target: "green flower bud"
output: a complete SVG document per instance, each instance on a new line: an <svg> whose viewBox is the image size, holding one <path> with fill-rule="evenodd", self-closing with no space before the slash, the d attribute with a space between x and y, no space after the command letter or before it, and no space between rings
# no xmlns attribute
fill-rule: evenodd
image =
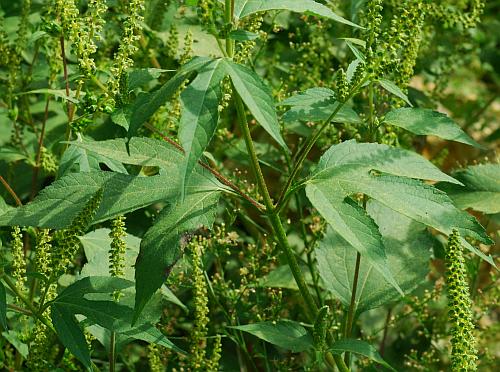
<svg viewBox="0 0 500 372"><path fill-rule="evenodd" d="M474 329L472 307L467 280L467 275L463 253L463 249L460 243L458 233L455 229L449 237L446 253L446 278L448 293L448 298L449 320L451 324L451 367L452 371L477 371L476 363L477 357L476 341L473 332Z"/></svg>

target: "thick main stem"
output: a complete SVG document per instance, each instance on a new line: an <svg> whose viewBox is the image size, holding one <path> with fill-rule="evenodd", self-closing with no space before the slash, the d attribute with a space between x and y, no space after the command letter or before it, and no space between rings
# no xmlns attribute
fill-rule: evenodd
<svg viewBox="0 0 500 372"><path fill-rule="evenodd" d="M280 247L284 252L291 270L300 292L306 304L311 319L315 318L318 312L318 308L314 299L310 292L293 251L288 242L284 228L280 219L274 208L256 153L246 117L243 103L239 95L235 92L234 97L239 123L248 152L250 156L250 160L259 190L263 197L267 215L274 231Z"/></svg>
<svg viewBox="0 0 500 372"><path fill-rule="evenodd" d="M227 33L225 41L226 45L226 52L228 56L228 57L232 58L234 54L234 42L229 36L229 32L231 31L230 27L232 27L233 16L234 12L234 0L225 0L225 18L226 26L230 29L226 29Z"/></svg>

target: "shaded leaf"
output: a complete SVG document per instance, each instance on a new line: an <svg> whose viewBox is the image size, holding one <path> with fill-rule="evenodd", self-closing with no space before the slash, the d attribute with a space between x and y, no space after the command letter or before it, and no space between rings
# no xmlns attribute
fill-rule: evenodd
<svg viewBox="0 0 500 372"><path fill-rule="evenodd" d="M6 313L7 311L7 301L6 290L4 284L0 280L0 324L4 330L8 329ZM1 243L0 246L1 248Z"/></svg>
<svg viewBox="0 0 500 372"><path fill-rule="evenodd" d="M265 341L282 348L296 352L301 352L313 347L313 341L311 336L307 331L300 323L289 320L280 320L278 321L270 321L244 325L228 327L249 333Z"/></svg>
<svg viewBox="0 0 500 372"><path fill-rule="evenodd" d="M174 168L184 161L182 153L166 142L161 140L143 137L133 137L127 142L125 138L120 138L103 141L89 141L85 140L82 142L72 141L71 144L88 150L105 157L127 164L146 166L156 166L168 169Z"/></svg>
<svg viewBox="0 0 500 372"><path fill-rule="evenodd" d="M424 281L429 269L430 250L433 244L432 240L424 225L415 222L375 201L370 201L367 206L367 210L379 227L387 257L387 262L396 281L406 295L412 292L418 285ZM315 250L318 270L326 288L331 292L346 306L350 304L356 259L356 250L345 240L329 227L327 233L321 241L319 247ZM369 262L362 256L360 264L355 303L357 312L359 313L400 299L400 295Z"/></svg>
<svg viewBox="0 0 500 372"><path fill-rule="evenodd" d="M27 358L29 354L29 350L28 345L20 340L19 337L18 332L11 330L7 331L2 332L2 336L19 352L19 354L25 358Z"/></svg>
<svg viewBox="0 0 500 372"><path fill-rule="evenodd" d="M64 152L61 158L58 171L58 179L68 173L73 173L97 171L101 169L99 164L104 164L112 171L126 174L128 173L124 166L121 163L96 153L90 150L71 144ZM87 138L83 139L81 135L77 133L78 139L71 143L80 143L84 141L88 143L97 142Z"/></svg>
<svg viewBox="0 0 500 372"><path fill-rule="evenodd" d="M384 246L381 235L376 224L364 210L353 201L349 199L343 200L344 196L339 193L337 189L325 184L311 183L306 186L306 195L312 204L341 237L347 241L381 273L386 280L390 283L402 294L403 293L396 281L388 265Z"/></svg>
<svg viewBox="0 0 500 372"><path fill-rule="evenodd" d="M385 117L384 122L391 125L403 128L417 135L433 135L441 138L458 142L481 148L479 144L471 138L450 118L446 115L442 113L428 109L416 108L399 108L388 112Z"/></svg>
<svg viewBox="0 0 500 372"><path fill-rule="evenodd" d="M84 250L87 261L83 267L80 274L82 277L89 276L105 276L109 274L109 255L111 240L109 234L111 230L106 228L102 228L91 232L79 238ZM134 265L139 251L140 239L128 233L123 239L126 245L124 260L124 278L130 280L134 280Z"/></svg>
<svg viewBox="0 0 500 372"><path fill-rule="evenodd" d="M241 29L237 30L234 30L229 33L229 38L240 41L250 40L254 40L258 38L259 38L259 34L245 30Z"/></svg>
<svg viewBox="0 0 500 372"><path fill-rule="evenodd" d="M129 74L128 81L128 88L130 92L135 89L143 86L151 81L156 79L160 77L162 73L168 72L173 70L160 69L156 68L141 68L137 69L133 69Z"/></svg>
<svg viewBox="0 0 500 372"><path fill-rule="evenodd" d="M483 164L468 167L454 172L453 176L464 184L464 187L444 184L437 185L441 190L445 191L457 206L462 209L472 209L483 213L490 214L500 213L500 164Z"/></svg>
<svg viewBox="0 0 500 372"><path fill-rule="evenodd" d="M141 125L146 121L163 105L173 96L184 81L186 79L197 70L213 60L207 57L195 57L183 65L173 77L159 89L153 92L144 93L140 93L132 104L118 110L113 115L113 121L122 126L128 131L128 137L134 136Z"/></svg>
<svg viewBox="0 0 500 372"><path fill-rule="evenodd" d="M346 352L355 353L364 356L377 363L382 365L387 368L393 371L397 371L388 364L388 363L384 361L375 347L366 342L361 340L351 339L343 339L335 342L329 349L332 353L340 354Z"/></svg>
<svg viewBox="0 0 500 372"><path fill-rule="evenodd" d="M57 333L59 339L64 346L88 369L90 369L91 365L90 353L88 347L85 336L73 314L67 310L56 305L51 305L51 314L52 322Z"/></svg>

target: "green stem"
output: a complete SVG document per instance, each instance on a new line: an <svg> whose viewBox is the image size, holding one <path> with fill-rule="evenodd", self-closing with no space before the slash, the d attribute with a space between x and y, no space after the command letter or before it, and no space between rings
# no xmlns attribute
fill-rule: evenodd
<svg viewBox="0 0 500 372"><path fill-rule="evenodd" d="M314 299L310 292L296 258L293 250L289 244L280 218L274 209L273 203L270 196L258 159L251 136L242 100L236 92L234 96L239 123L248 152L250 156L250 161L256 180L259 190L263 197L265 207L271 224L279 244L285 254L292 273L307 307L311 319L315 318L318 312L318 308Z"/></svg>
<svg viewBox="0 0 500 372"><path fill-rule="evenodd" d="M356 309L356 295L359 275L361 256L362 255L358 252L356 257L355 272L354 271L353 285L350 302L345 328L344 334L344 338L349 338L351 335L354 317ZM345 360L346 364L349 364L350 358L350 354L346 352L345 356Z"/></svg>
<svg viewBox="0 0 500 372"><path fill-rule="evenodd" d="M10 280L10 278L3 274L2 279L7 285L15 294L26 306L32 314L46 326L56 334L55 330L50 322L42 315L38 311L28 299L26 299L16 286L15 283Z"/></svg>
<svg viewBox="0 0 500 372"><path fill-rule="evenodd" d="M229 29L225 30L227 31L226 40L225 38L226 46L226 52L229 58L232 58L234 54L234 40L230 39L229 36L229 32L230 32L232 28L234 9L234 0L225 0L225 19L226 25Z"/></svg>
<svg viewBox="0 0 500 372"><path fill-rule="evenodd" d="M276 209L280 210L285 200L285 197L293 182L297 176L307 156L325 129L344 105L348 101L357 93L359 88L363 86L370 77L366 76L357 86L353 87L348 96L344 102L337 102L338 104L330 115L321 125L318 131L311 137L310 136L297 154L295 164L285 185L281 192L276 205Z"/></svg>

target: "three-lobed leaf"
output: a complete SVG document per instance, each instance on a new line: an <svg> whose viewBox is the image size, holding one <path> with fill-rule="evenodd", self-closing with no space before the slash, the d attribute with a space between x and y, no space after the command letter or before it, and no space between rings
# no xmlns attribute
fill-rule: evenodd
<svg viewBox="0 0 500 372"><path fill-rule="evenodd" d="M387 265L384 245L377 227L368 216L363 216L361 212L356 210L353 203L346 204L346 197L358 193L362 193L380 202L393 210L421 223L448 234L455 228L464 236L472 237L487 244L492 241L475 218L457 209L446 194L417 179L424 179L460 183L442 172L425 159L414 153L405 150L377 144L358 144L354 141L349 141L332 147L322 156L306 187L306 194L313 205L340 236L355 248L392 284L398 289ZM473 251L492 264L492 259L474 249Z"/></svg>

